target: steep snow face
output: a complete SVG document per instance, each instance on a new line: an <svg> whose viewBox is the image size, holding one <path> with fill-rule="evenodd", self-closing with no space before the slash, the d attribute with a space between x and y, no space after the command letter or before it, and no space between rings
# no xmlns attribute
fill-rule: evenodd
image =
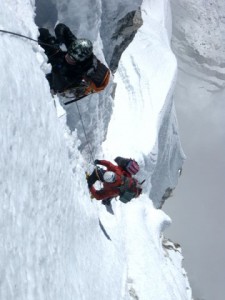
<svg viewBox="0 0 225 300"><path fill-rule="evenodd" d="M172 39L174 51L182 63L186 63L185 67L180 67L186 72L204 80L204 89L211 91L216 91L225 86L225 70L224 66L225 46L225 25L224 21L225 15L225 4L223 0L219 0L214 3L213 1L195 0L188 1L172 0L173 24L173 39Z"/></svg>
<svg viewBox="0 0 225 300"><path fill-rule="evenodd" d="M49 92L49 87L41 67L44 62L40 47L30 41L6 34L1 33L0 46L1 51L0 62L2 69L0 84L0 115L1 130L0 179L1 209L0 214L1 226L0 241L1 245L0 258L0 275L1 281L0 298L9 300L46 299L52 300L85 299L121 299L120 295L124 285L125 264L112 244L106 238L99 225L96 203L91 203L84 174L86 164L77 148L80 145L75 133L71 136L57 117L53 100ZM33 21L33 15L34 7L30 1L14 1L14 3L2 3L0 12L1 28L37 38L37 28ZM116 291L112 289L112 285L117 287ZM106 283L105 278L109 278Z"/></svg>

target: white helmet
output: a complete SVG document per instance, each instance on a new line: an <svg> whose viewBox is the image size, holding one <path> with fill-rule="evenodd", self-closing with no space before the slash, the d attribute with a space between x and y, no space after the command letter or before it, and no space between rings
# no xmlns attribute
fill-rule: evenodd
<svg viewBox="0 0 225 300"><path fill-rule="evenodd" d="M115 182L116 174L114 172L110 171L106 171L103 176L104 181L110 183L111 183Z"/></svg>

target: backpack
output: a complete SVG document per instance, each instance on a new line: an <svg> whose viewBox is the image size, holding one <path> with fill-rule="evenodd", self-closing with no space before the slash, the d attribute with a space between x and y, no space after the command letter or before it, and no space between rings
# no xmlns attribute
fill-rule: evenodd
<svg viewBox="0 0 225 300"><path fill-rule="evenodd" d="M122 176L122 180L123 184L121 186L117 187L120 191L120 194L119 194L121 202L126 203L130 201L134 198L137 198L142 192L142 188L140 188L138 181L134 178L130 177Z"/></svg>
<svg viewBox="0 0 225 300"><path fill-rule="evenodd" d="M93 65L93 67L86 73L85 80L86 81L88 82L88 85L85 91L86 96L87 95L91 93L94 93L102 91L107 85L109 81L110 76L110 72L108 68L96 58L94 58Z"/></svg>
<svg viewBox="0 0 225 300"><path fill-rule="evenodd" d="M117 164L119 166L132 175L135 175L139 170L140 169L138 164L135 160L130 158L130 159L125 158L121 157L116 157L114 160Z"/></svg>

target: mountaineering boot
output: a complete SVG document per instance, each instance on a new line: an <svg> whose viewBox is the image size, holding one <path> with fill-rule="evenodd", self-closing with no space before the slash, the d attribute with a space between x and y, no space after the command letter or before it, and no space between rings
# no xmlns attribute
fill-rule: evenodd
<svg viewBox="0 0 225 300"><path fill-rule="evenodd" d="M86 170L85 174L88 185L89 190L90 189L90 185L89 187L90 183L89 185L90 175ZM90 195L91 201L95 198L93 196L90 192Z"/></svg>
<svg viewBox="0 0 225 300"><path fill-rule="evenodd" d="M102 204L108 206L112 205L111 204L111 202L112 198L109 198L102 200Z"/></svg>
<svg viewBox="0 0 225 300"><path fill-rule="evenodd" d="M92 178L89 176L91 176L86 170L85 174L88 186L89 190L91 186L90 180Z"/></svg>
<svg viewBox="0 0 225 300"><path fill-rule="evenodd" d="M111 203L111 200L114 198L109 198L102 200L102 203L105 207L108 213L112 214L113 216L114 214Z"/></svg>

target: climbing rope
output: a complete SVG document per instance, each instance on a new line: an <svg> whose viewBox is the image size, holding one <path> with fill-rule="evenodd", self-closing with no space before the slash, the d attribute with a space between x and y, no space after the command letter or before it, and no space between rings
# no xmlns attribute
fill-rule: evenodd
<svg viewBox="0 0 225 300"><path fill-rule="evenodd" d="M83 130L87 144L89 149L90 155L92 162L94 162L94 158L90 144L88 140L85 128L81 114L79 108L77 101L76 104L78 112L82 125Z"/></svg>
<svg viewBox="0 0 225 300"><path fill-rule="evenodd" d="M46 45L51 47L55 47L55 44L54 46L50 44L41 42L39 41L24 35L17 33L5 30L1 30L0 28L0 32L10 34L16 36L17 36L33 41L43 45Z"/></svg>

